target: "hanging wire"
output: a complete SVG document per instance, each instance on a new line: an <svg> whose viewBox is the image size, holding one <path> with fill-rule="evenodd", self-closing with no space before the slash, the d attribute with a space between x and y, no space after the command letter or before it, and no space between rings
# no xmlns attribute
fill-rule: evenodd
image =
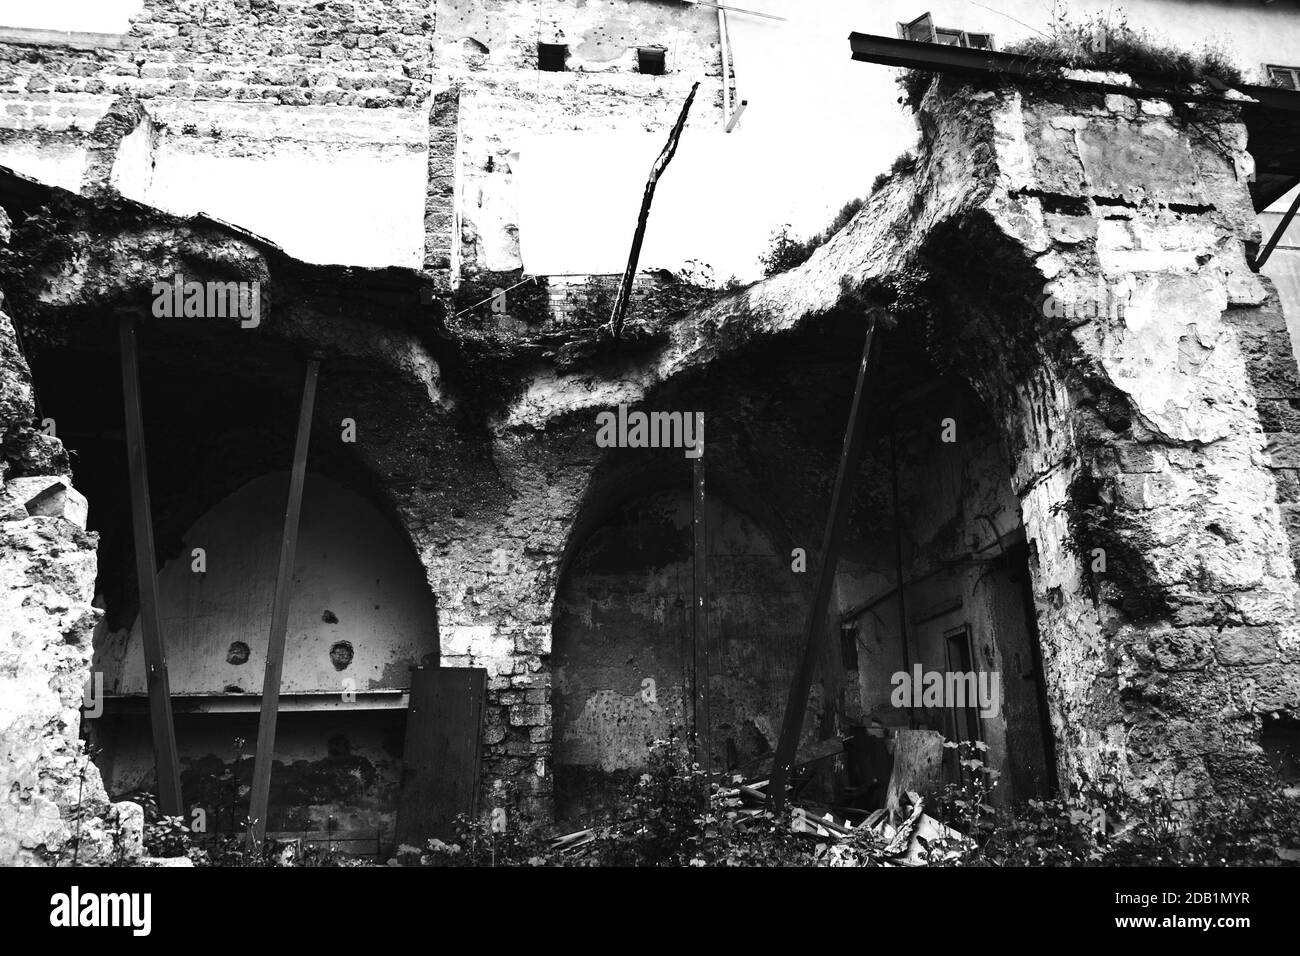
<svg viewBox="0 0 1300 956"><path fill-rule="evenodd" d="M527 283L535 280L538 276L528 276L519 282L505 289L493 293L487 297L453 314L453 318L456 318L467 313L478 307Z"/></svg>

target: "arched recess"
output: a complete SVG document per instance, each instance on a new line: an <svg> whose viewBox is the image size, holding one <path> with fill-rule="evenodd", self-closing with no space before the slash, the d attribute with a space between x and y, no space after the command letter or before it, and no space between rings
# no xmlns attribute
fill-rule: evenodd
<svg viewBox="0 0 1300 956"><path fill-rule="evenodd" d="M901 727L935 730L950 739L982 739L989 747L987 760L1007 777L1001 793L1024 797L1051 790L1055 774L1044 719L1043 680L1027 567L1028 551L1001 432L979 397L958 376L941 374L915 336L883 331L866 401L866 452L851 485L853 502L802 739L804 745L832 735L848 738L843 760L822 765L815 784L827 796L878 806L889 774L891 741ZM713 766L744 772L774 748L802 639L864 331L859 316L844 316L716 359L705 378L665 385L644 408L705 412L710 531L711 652L728 629L729 648L717 648L710 676L714 699ZM621 449L608 455L593 477L570 537L557 592L553 648L557 811L569 817L624 785L644 762L645 740L690 722L679 690L689 678L691 565L688 491L691 465L677 450ZM998 698L970 723L950 706L906 708L893 701L893 678L919 664L927 671L998 674ZM897 583L902 572L907 639L901 634ZM950 441L944 435L947 418L956 426Z"/></svg>
<svg viewBox="0 0 1300 956"><path fill-rule="evenodd" d="M281 686L283 695L399 690L410 686L409 668L438 663L437 613L423 569L407 541L368 500L329 478L309 474L305 484ZM255 694L261 691L289 473L275 472L255 479L212 507L183 536L181 554L164 564L159 574L161 623L167 638L169 679L173 695ZM104 673L107 693L131 695L147 693L138 617L128 635L97 647L96 669Z"/></svg>
<svg viewBox="0 0 1300 956"><path fill-rule="evenodd" d="M555 791L558 817L573 818L607 799L641 773L650 741L684 734L691 725L691 689L693 685L692 568L692 506L690 490L685 485L640 496L617 509L583 543L567 567L557 594L553 640ZM737 768L751 764L770 751L798 656L802 593L788 572L788 562L753 519L715 494L708 500L710 614L707 634L714 766Z"/></svg>
<svg viewBox="0 0 1300 956"><path fill-rule="evenodd" d="M409 687L411 666L438 666L437 611L421 565L405 537L365 498L326 476L307 476L288 624L268 830L288 834L326 831L347 851L373 855L392 836L406 719L403 689ZM251 481L207 510L182 537L182 549L159 572L160 605L187 808L201 808L208 833L240 832L247 800L289 473L273 472ZM153 755L144 702L146 688L138 617L131 629L97 634L95 669L104 674L108 706L96 729L103 752L101 767L110 793L125 794L151 786Z"/></svg>

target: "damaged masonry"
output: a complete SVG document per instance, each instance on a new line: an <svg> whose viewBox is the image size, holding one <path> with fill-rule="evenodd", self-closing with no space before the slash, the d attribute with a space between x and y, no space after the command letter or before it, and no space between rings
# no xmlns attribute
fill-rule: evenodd
<svg viewBox="0 0 1300 956"><path fill-rule="evenodd" d="M1135 73L1066 70L1044 82L981 50L895 38L892 18L836 46L862 72L909 64L928 73L916 104L917 148L807 260L746 285L691 282L660 268L656 214L689 164L693 129L738 137L743 73L730 57L726 12L702 4L472 0L214 4L200 21L183 1L147 0L126 34L46 39L0 31L0 240L0 733L0 864L135 862L157 815L181 818L189 839L330 850L384 864L454 838L462 815L497 833L540 827L570 856L591 850L596 820L652 774L676 738L740 815L793 814L797 830L834 845L869 827L876 861L919 863L916 837L959 836L931 816L942 785L991 780L997 807L1070 794L1116 803L1157 793L1181 809L1300 784L1300 384L1281 286L1261 271L1260 213L1300 181L1300 90L1154 84ZM653 203L642 263L562 274L525 225L546 220L546 154L608 131L648 136L627 191L638 196L687 94L700 81L680 148ZM317 196L305 218L286 225L285 205L300 190ZM637 205L623 202L618 257L625 262ZM610 325L625 288L627 322ZM561 125L560 147L534 137Z"/></svg>

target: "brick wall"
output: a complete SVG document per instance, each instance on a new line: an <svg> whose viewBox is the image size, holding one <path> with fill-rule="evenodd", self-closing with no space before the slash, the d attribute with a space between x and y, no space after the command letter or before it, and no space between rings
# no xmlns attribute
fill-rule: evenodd
<svg viewBox="0 0 1300 956"><path fill-rule="evenodd" d="M210 99L265 100L293 105L418 106L431 91L430 36L434 25L431 4L417 0L329 0L316 4L283 0L148 0L127 34L130 49L86 51L14 44L0 45L0 92L58 92Z"/></svg>

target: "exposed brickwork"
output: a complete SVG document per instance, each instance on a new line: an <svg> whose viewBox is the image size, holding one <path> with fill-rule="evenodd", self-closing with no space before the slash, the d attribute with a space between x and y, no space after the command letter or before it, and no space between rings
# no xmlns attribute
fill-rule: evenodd
<svg viewBox="0 0 1300 956"><path fill-rule="evenodd" d="M430 34L433 22L432 4L418 0L328 0L322 4L277 0L149 0L127 34L134 49L83 51L6 44L0 48L0 91L82 93L206 99L267 100L291 105L416 106L431 92Z"/></svg>

